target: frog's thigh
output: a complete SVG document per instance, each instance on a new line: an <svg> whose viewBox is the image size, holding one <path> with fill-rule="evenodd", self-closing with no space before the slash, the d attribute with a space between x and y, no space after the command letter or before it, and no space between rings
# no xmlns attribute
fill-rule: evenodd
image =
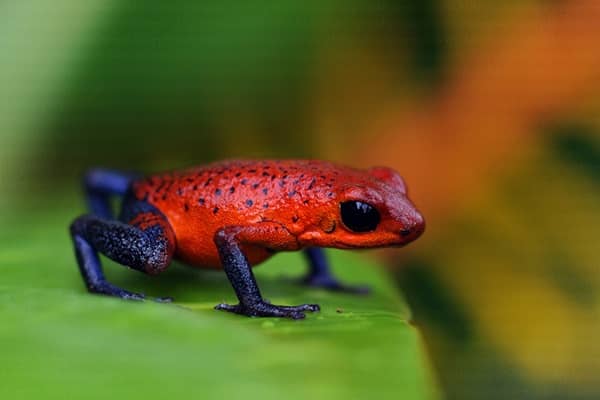
<svg viewBox="0 0 600 400"><path fill-rule="evenodd" d="M119 263L140 271L151 274L157 273L163 270L169 265L173 252L173 242L165 232L165 228L159 224L150 222L145 226L141 227L120 222L106 220L93 216L85 215L76 219L71 226L71 230L78 253L78 258L90 258L88 254L84 254L80 251L84 246L77 246L82 241L93 250L102 254Z"/></svg>

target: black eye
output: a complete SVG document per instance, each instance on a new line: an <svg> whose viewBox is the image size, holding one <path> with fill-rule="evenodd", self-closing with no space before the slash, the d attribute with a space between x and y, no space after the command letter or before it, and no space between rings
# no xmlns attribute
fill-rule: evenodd
<svg viewBox="0 0 600 400"><path fill-rule="evenodd" d="M355 232L366 232L375 230L380 221L380 216L378 211L372 206L366 203L358 201L348 201L340 204L341 215L342 221L346 227Z"/></svg>

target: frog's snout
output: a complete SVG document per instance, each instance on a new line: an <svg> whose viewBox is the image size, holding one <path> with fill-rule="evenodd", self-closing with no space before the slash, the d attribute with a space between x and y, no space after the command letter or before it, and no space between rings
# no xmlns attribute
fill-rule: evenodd
<svg viewBox="0 0 600 400"><path fill-rule="evenodd" d="M409 242L415 240L422 235L425 230L425 221L423 217L416 209L404 223L402 228L399 233L405 242Z"/></svg>

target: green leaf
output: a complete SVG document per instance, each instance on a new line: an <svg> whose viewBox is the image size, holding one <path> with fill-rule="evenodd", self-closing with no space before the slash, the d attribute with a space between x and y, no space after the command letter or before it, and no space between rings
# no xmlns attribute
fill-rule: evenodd
<svg viewBox="0 0 600 400"><path fill-rule="evenodd" d="M215 303L236 301L233 292L223 272L193 270L176 263L162 275L150 277L125 269L103 258L108 278L122 287L156 296L173 295L176 304L126 301L88 294L80 281L67 228L76 211L72 203L54 206L45 200L44 210L31 208L2 218L0 261L2 272L0 276L0 341L1 345L0 398L99 398L261 398L385 398L422 399L435 397L417 331L407 323L408 311L386 276L373 262L346 252L330 252L331 258L339 275L348 282L369 284L375 292L368 296L356 296L303 288L283 279L281 275L298 276L304 271L304 261L298 253L281 254L255 270L263 293L271 302L286 304L313 302L321 304L322 312L308 315L304 321L248 318L213 310Z"/></svg>

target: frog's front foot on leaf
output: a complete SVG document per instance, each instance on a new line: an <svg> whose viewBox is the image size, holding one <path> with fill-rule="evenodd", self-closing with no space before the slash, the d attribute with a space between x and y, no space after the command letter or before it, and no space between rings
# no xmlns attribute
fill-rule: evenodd
<svg viewBox="0 0 600 400"><path fill-rule="evenodd" d="M278 317L296 319L301 319L305 318L305 312L315 312L320 311L320 306L316 304L304 304L297 306L283 306L275 305L265 302L261 302L250 305L236 304L238 305L220 304L214 307L218 310L223 310L247 316L256 317Z"/></svg>

